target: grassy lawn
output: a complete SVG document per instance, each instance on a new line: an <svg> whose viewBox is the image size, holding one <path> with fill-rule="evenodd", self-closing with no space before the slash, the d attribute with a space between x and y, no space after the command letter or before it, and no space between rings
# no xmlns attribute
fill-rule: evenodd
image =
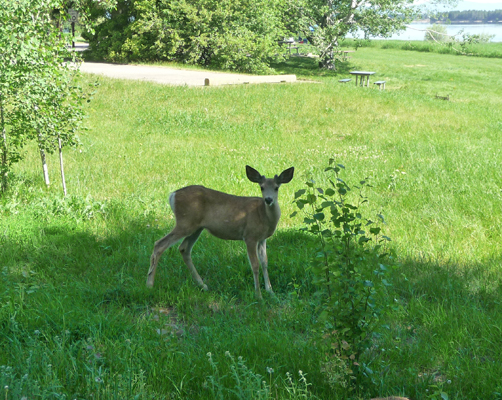
<svg viewBox="0 0 502 400"><path fill-rule="evenodd" d="M6 399L206 399L219 398L340 399L400 395L415 399L440 399L441 391L453 399L502 399L502 265L502 174L502 88L500 59L409 51L379 46L360 48L335 72L319 72L313 59L293 58L275 68L315 83L252 85L199 88L175 87L86 76L85 82L99 84L88 109L87 131L81 132L82 147L65 152L68 199L62 199L55 154L49 159L52 187L44 188L37 153L30 147L25 160L16 167L13 185L0 204L0 386ZM387 233L402 265L394 278L393 295L400 308L387 319L371 353L364 355L374 374L357 396L342 389L334 373L325 370L326 357L315 342L318 299L309 268L311 238L300 232L302 217L292 218L294 193L309 179L326 184L323 172L331 156L347 167L343 178L352 183L369 176L370 182L368 213L384 213ZM275 235L268 241L269 273L277 298L266 297L262 303L255 301L252 276L243 242L224 242L204 233L193 250L194 264L211 291L203 292L196 286L175 247L163 254L153 290L144 287L153 243L175 225L167 200L169 192L192 183L239 195L259 195L259 187L245 179L246 163L270 177L293 165L296 177L280 191L282 217ZM386 91L338 83L351 70L377 71L372 80L386 80ZM435 98L449 95L449 102Z"/></svg>

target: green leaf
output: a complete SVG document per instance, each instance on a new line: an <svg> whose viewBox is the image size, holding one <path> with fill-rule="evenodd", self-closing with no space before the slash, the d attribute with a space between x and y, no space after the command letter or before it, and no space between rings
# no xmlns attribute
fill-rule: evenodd
<svg viewBox="0 0 502 400"><path fill-rule="evenodd" d="M370 233L374 235L378 235L380 233L381 229L380 227L374 227L370 228Z"/></svg>
<svg viewBox="0 0 502 400"><path fill-rule="evenodd" d="M308 204L314 204L316 202L317 198L316 196L312 194L308 194L306 199Z"/></svg>
<svg viewBox="0 0 502 400"><path fill-rule="evenodd" d="M319 220L317 221L322 221L326 218L325 217L324 213L317 213L313 215L314 219Z"/></svg>
<svg viewBox="0 0 502 400"><path fill-rule="evenodd" d="M295 192L295 199L299 198L300 197L304 194L305 194L306 190L304 189L302 189Z"/></svg>

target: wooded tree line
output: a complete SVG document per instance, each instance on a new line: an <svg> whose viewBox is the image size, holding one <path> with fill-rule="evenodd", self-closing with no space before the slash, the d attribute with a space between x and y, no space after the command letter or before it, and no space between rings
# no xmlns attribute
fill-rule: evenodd
<svg viewBox="0 0 502 400"><path fill-rule="evenodd" d="M447 13L441 18L440 18L433 21L431 17L431 23L437 20L444 21L450 20L451 22L468 21L470 22L481 21L485 23L492 22L497 22L502 21L502 8L501 10L487 11L477 10L455 11L451 11Z"/></svg>
<svg viewBox="0 0 502 400"><path fill-rule="evenodd" d="M268 72L272 60L282 60L287 50L280 41L288 37L307 37L312 45L317 47L322 67L333 68L339 41L349 33L356 33L360 27L366 34L387 36L403 28L405 23L411 21L414 11L411 5L414 0L375 0L370 4L363 0L111 0L96 2L89 0L74 1L88 16L88 25L91 29L83 36L89 41L91 56L97 59L115 62L140 61L173 61L248 72Z"/></svg>

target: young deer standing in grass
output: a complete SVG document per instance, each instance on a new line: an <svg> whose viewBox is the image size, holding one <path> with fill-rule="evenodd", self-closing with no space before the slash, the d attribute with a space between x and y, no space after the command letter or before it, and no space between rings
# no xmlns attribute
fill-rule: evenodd
<svg viewBox="0 0 502 400"><path fill-rule="evenodd" d="M227 194L200 186L188 186L171 193L169 202L175 216L176 222L175 228L167 235L155 243L147 279L147 286L153 287L155 274L158 262L163 252L180 240L184 239L179 248L184 261L197 283L206 291L207 287L202 280L193 264L191 257L191 249L204 229L208 230L212 235L225 240L242 240L246 243L249 261L253 272L256 296L261 299L261 294L259 282L259 266L261 262L265 284L265 288L268 292L273 293L268 274L268 263L266 251L266 240L274 233L281 214L278 202L278 190L280 185L291 181L294 173L294 167L289 168L273 178L267 178L251 167L246 165L246 173L249 180L259 184L262 192L262 198L256 197L241 197Z"/></svg>

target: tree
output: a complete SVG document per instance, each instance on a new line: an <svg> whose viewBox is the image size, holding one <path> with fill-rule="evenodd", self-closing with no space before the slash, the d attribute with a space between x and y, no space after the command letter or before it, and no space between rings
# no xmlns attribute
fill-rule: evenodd
<svg viewBox="0 0 502 400"><path fill-rule="evenodd" d="M304 0L301 7L303 24L303 32L318 49L320 57L320 66L329 69L335 69L335 57L337 53L340 39L344 38L349 33L355 34L359 30L364 32L365 37L374 36L387 37L400 30L405 29L406 23L410 22L417 11L412 6L414 0L377 0L369 2L365 0Z"/></svg>
<svg viewBox="0 0 502 400"><path fill-rule="evenodd" d="M38 145L42 161L45 181L49 184L47 167L45 161L45 153L54 151L59 147L62 162L62 146L77 144L76 132L83 118L82 103L84 97L80 88L73 83L78 73L75 63L75 53L70 52L67 40L51 17L52 12L63 8L64 4L57 0L19 0L15 2L0 0L0 44L3 51L0 57L0 101L2 140L0 146L1 156L2 190L6 191L8 174L12 165L22 158L21 150L28 140L36 140ZM64 178L63 187L65 191Z"/></svg>
<svg viewBox="0 0 502 400"><path fill-rule="evenodd" d="M113 5L95 6L91 11L92 26L95 32L87 34L93 57L115 62L123 62L139 60L156 61L174 61L249 72L268 72L271 59L281 59L285 51L279 47L279 40L291 35L284 18L291 6L292 0L116 0Z"/></svg>

